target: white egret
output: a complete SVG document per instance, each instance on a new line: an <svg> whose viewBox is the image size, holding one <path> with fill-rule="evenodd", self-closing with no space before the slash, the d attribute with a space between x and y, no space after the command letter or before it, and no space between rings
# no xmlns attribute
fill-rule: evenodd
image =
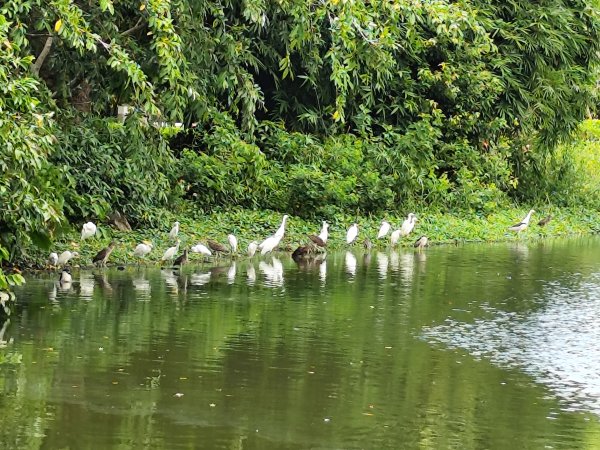
<svg viewBox="0 0 600 450"><path fill-rule="evenodd" d="M171 247L166 250L163 255L161 259L162 262L173 259L176 254L179 250L180 240L176 240L176 246Z"/></svg>
<svg viewBox="0 0 600 450"><path fill-rule="evenodd" d="M209 248L199 243L192 247L191 248L191 252L194 253L198 253L202 254L206 256L210 256L213 254L212 253Z"/></svg>
<svg viewBox="0 0 600 450"><path fill-rule="evenodd" d="M392 247L396 246L401 236L401 229L399 229L393 231L390 236L390 242Z"/></svg>
<svg viewBox="0 0 600 450"><path fill-rule="evenodd" d="M288 218L287 214L283 216L282 222L275 234L265 239L258 247L261 251L261 255L265 255L273 250L277 247L284 236L285 232L285 228L286 222Z"/></svg>
<svg viewBox="0 0 600 450"><path fill-rule="evenodd" d="M174 222L173 226L169 233L169 238L173 240L177 238L179 231L179 225L180 225L178 221L177 221L175 222Z"/></svg>
<svg viewBox="0 0 600 450"><path fill-rule="evenodd" d="M508 228L509 231L513 231L517 233L517 234L526 229L528 226L531 216L535 211L536 210L531 209L522 221Z"/></svg>
<svg viewBox="0 0 600 450"><path fill-rule="evenodd" d="M58 262L58 255L56 252L52 252L49 256L48 261L47 259L48 264L52 266L56 266Z"/></svg>
<svg viewBox="0 0 600 450"><path fill-rule="evenodd" d="M383 220L380 227L378 232L377 239L380 239L386 236L388 233L391 227L390 223L384 220Z"/></svg>
<svg viewBox="0 0 600 450"><path fill-rule="evenodd" d="M258 248L258 242L254 241L253 241L249 243L247 250L247 255L251 258L255 255L256 251Z"/></svg>
<svg viewBox="0 0 600 450"><path fill-rule="evenodd" d="M64 251L58 256L57 265L63 265L65 264L71 259L79 256L78 252Z"/></svg>
<svg viewBox="0 0 600 450"><path fill-rule="evenodd" d="M283 216L282 222L275 234L276 236L280 236L280 238L283 238L285 231L286 222L288 218L288 216L287 214Z"/></svg>
<svg viewBox="0 0 600 450"><path fill-rule="evenodd" d="M401 236L407 236L413 230L416 223L416 215L413 213L409 213L407 218L402 224L400 231Z"/></svg>
<svg viewBox="0 0 600 450"><path fill-rule="evenodd" d="M347 230L346 239L347 244L352 244L356 239L358 235L358 227L357 223L355 223Z"/></svg>
<svg viewBox="0 0 600 450"><path fill-rule="evenodd" d="M153 244L150 242L145 241L142 243L138 244L134 250L134 257L141 259L142 259L148 254L151 252Z"/></svg>
<svg viewBox="0 0 600 450"><path fill-rule="evenodd" d="M117 245L116 241L113 240L109 245L109 246L100 251L96 254L92 260L93 263L99 266L105 266L108 259L110 255L116 246Z"/></svg>
<svg viewBox="0 0 600 450"><path fill-rule="evenodd" d="M318 236L326 245L328 237L328 232L329 224L325 221L323 221L322 224L322 228L320 233Z"/></svg>
<svg viewBox="0 0 600 450"><path fill-rule="evenodd" d="M72 281L72 277L69 269L67 268L66 268L62 270L61 275L59 279L60 284L71 283Z"/></svg>
<svg viewBox="0 0 600 450"><path fill-rule="evenodd" d="M275 235L273 235L264 240L259 246L260 249L261 247L261 255L265 255L269 253L275 249L280 242L282 238L282 237Z"/></svg>
<svg viewBox="0 0 600 450"><path fill-rule="evenodd" d="M235 253L237 252L237 248L238 242L236 236L232 234L229 234L228 237L228 241L231 248L231 253Z"/></svg>
<svg viewBox="0 0 600 450"><path fill-rule="evenodd" d="M81 240L87 239L88 238L94 236L97 230L97 229L96 225L92 222L88 222L83 225L81 235Z"/></svg>

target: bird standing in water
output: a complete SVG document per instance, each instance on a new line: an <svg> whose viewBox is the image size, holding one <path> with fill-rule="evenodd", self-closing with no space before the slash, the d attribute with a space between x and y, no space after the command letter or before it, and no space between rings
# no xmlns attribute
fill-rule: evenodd
<svg viewBox="0 0 600 450"><path fill-rule="evenodd" d="M189 260L188 255L188 249L184 249L183 254L178 257L174 262L173 265L176 266L183 266L183 265L188 263Z"/></svg>
<svg viewBox="0 0 600 450"><path fill-rule="evenodd" d="M233 254L237 253L237 249L238 243L236 236L232 234L229 234L228 237L228 241L231 249L231 253Z"/></svg>
<svg viewBox="0 0 600 450"><path fill-rule="evenodd" d="M58 256L57 265L63 265L67 263L71 258L77 257L79 256L78 252L72 252L67 250L63 252Z"/></svg>
<svg viewBox="0 0 600 450"><path fill-rule="evenodd" d="M64 268L61 273L61 275L59 279L59 283L62 284L71 283L72 281L72 277L69 268Z"/></svg>
<svg viewBox="0 0 600 450"><path fill-rule="evenodd" d="M400 231L401 236L403 237L408 235L414 229L416 222L417 219L415 214L413 213L409 213L407 218L402 224Z"/></svg>
<svg viewBox="0 0 600 450"><path fill-rule="evenodd" d="M259 242L254 241L250 242L247 249L247 253L248 257L252 258L255 254L258 248L258 243Z"/></svg>
<svg viewBox="0 0 600 450"><path fill-rule="evenodd" d="M56 266L58 262L58 255L56 252L52 252L49 256L48 260L47 261L50 266Z"/></svg>
<svg viewBox="0 0 600 450"><path fill-rule="evenodd" d="M180 242L178 239L176 242L176 246L168 248L164 253L161 259L161 263L162 262L173 259L179 248Z"/></svg>
<svg viewBox="0 0 600 450"><path fill-rule="evenodd" d="M263 241L258 247L261 251L261 255L265 255L273 251L279 244L283 238L285 233L285 228L287 219L289 218L287 214L283 216L282 222L280 226L274 235L270 236Z"/></svg>
<svg viewBox="0 0 600 450"><path fill-rule="evenodd" d="M347 244L352 244L356 239L358 235L358 227L357 223L355 223L351 225L351 227L347 230L346 239Z"/></svg>
<svg viewBox="0 0 600 450"><path fill-rule="evenodd" d="M225 246L213 240L209 239L207 241L208 246L213 252L218 253L223 253L227 252L227 250Z"/></svg>
<svg viewBox="0 0 600 450"><path fill-rule="evenodd" d="M419 249L419 250L427 246L428 244L428 240L427 236L423 235L414 243L414 247Z"/></svg>
<svg viewBox="0 0 600 450"><path fill-rule="evenodd" d="M93 259L92 262L98 266L105 266L108 259L110 255L114 249L116 245L116 241L112 241L109 245L109 246L98 252Z"/></svg>
<svg viewBox="0 0 600 450"><path fill-rule="evenodd" d="M322 228L320 233L318 236L326 245L328 238L328 232L329 224L325 221L323 221L322 224Z"/></svg>
<svg viewBox="0 0 600 450"><path fill-rule="evenodd" d="M528 226L531 216L535 211L536 210L531 209L522 221L508 228L509 231L513 231L517 233L517 235L522 231L526 229Z"/></svg>
<svg viewBox="0 0 600 450"><path fill-rule="evenodd" d="M138 258L138 260L139 260L143 259L146 255L150 253L152 249L152 244L153 243L144 241L143 243L138 244L134 250L134 257Z"/></svg>

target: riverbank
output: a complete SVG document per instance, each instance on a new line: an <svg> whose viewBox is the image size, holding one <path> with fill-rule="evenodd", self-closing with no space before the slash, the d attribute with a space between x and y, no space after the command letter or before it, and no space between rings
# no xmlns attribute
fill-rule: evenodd
<svg viewBox="0 0 600 450"><path fill-rule="evenodd" d="M508 231L508 227L518 222L526 215L528 208L511 208L488 215L473 214L458 214L427 211L414 211L418 218L414 231L407 238L401 239L399 246L411 246L419 236L426 235L431 245L456 244L471 242L533 241L553 237L600 233L600 212L581 209L548 207L540 205L530 205L536 210L528 229L518 235ZM129 232L120 232L106 224L98 223L98 236L84 241L80 241L80 230L74 228L46 252L30 247L23 255L20 269L42 269L51 250L58 253L66 250L77 251L80 257L71 261L73 265L90 266L93 256L113 239L119 242L109 260L110 264L136 264L132 249L144 240L153 242L154 248L145 260L150 263L158 263L165 250L174 244L168 235L170 228L136 230ZM235 209L192 218L189 213L179 217L174 215L171 220L180 222L180 254L184 249L211 239L226 245L229 232L237 236L239 248L238 253L243 258L249 242L255 240L259 242L275 231L281 222L282 214L278 212ZM279 245L281 250L292 252L297 246L309 243L307 234L318 234L322 223L318 220L308 220L290 215L283 242ZM393 229L399 228L406 216L383 215L379 217L362 217L358 219L359 235L355 246L360 246L367 237L378 249L389 247L389 236L376 242L377 232L383 218L391 223ZM345 237L347 228L356 220L353 216L327 218L330 223L328 249L346 248ZM552 219L543 227L537 225L539 220L551 215ZM204 259L202 255L190 254L191 261Z"/></svg>

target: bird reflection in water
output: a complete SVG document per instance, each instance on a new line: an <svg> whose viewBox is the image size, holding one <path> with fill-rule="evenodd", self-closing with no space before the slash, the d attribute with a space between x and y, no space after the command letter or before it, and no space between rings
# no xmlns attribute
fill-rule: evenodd
<svg viewBox="0 0 600 450"><path fill-rule="evenodd" d="M237 270L235 261L232 261L232 265L229 268L227 272L227 280L228 284L233 284L235 281L236 274Z"/></svg>
<svg viewBox="0 0 600 450"><path fill-rule="evenodd" d="M248 286L249 285L254 285L256 281L256 271L253 265L249 264L246 269L247 279Z"/></svg>
<svg viewBox="0 0 600 450"><path fill-rule="evenodd" d="M357 264L357 260L353 253L347 251L345 255L345 262L346 272L353 278L356 274Z"/></svg>
<svg viewBox="0 0 600 450"><path fill-rule="evenodd" d="M398 273L399 269L400 262L399 253L396 251L392 251L390 254L390 267L392 272L394 273Z"/></svg>
<svg viewBox="0 0 600 450"><path fill-rule="evenodd" d="M195 273L191 274L190 284L194 286L202 286L206 284L210 281L211 277L211 272L198 272L200 273Z"/></svg>
<svg viewBox="0 0 600 450"><path fill-rule="evenodd" d="M95 281L93 276L88 272L80 272L79 282L80 286L79 297L85 300L92 300L95 285Z"/></svg>
<svg viewBox="0 0 600 450"><path fill-rule="evenodd" d="M274 257L272 259L272 263L270 264L262 260L259 264L259 270L264 274L266 283L264 283L268 286L283 286L283 266L281 262L278 258Z"/></svg>
<svg viewBox="0 0 600 450"><path fill-rule="evenodd" d="M387 254L381 252L377 252L376 256L377 264L377 268L379 275L379 279L383 279L387 278L388 267L389 263L389 258Z"/></svg>
<svg viewBox="0 0 600 450"><path fill-rule="evenodd" d="M0 330L0 348L3 348L7 346L7 344L12 343L14 338L10 338L8 341L4 339L4 336L8 327L10 323L10 319L6 318Z"/></svg>

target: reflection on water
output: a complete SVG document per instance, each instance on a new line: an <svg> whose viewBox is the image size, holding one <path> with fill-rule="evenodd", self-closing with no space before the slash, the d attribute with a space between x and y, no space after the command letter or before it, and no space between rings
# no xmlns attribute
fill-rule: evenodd
<svg viewBox="0 0 600 450"><path fill-rule="evenodd" d="M489 307L484 308L487 317L477 319L472 323L449 319L445 324L423 329L423 337L431 342L441 343L451 348L463 348L476 357L485 357L501 367L516 367L531 375L536 382L549 386L558 396L567 401L568 408L588 410L600 415L600 330L600 273L596 273L578 286L565 287L555 282L548 283L537 300L540 309L524 312L504 311Z"/></svg>
<svg viewBox="0 0 600 450"><path fill-rule="evenodd" d="M596 448L600 440L600 358L597 343L600 337L600 240L579 240L554 243L425 248L422 252L406 249L322 253L295 263L288 254L187 265L180 269L129 267L123 270L74 271L71 286L59 286L57 273L30 277L19 290L18 311L0 327L0 412L3 418L0 448L131 448L133 441L143 448L390 448L511 448Z"/></svg>

